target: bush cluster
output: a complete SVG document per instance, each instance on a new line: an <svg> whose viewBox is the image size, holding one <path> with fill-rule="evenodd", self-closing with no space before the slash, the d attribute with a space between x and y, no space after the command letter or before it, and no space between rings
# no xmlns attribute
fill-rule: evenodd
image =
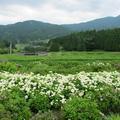
<svg viewBox="0 0 120 120"><path fill-rule="evenodd" d="M60 74L55 73L51 73L47 75L33 74L34 73L28 74L11 73L5 72L0 72L0 119L3 120L59 120L106 120L108 115L113 114L120 114L120 88L119 90L120 84L119 80L120 72L91 72L89 73L81 72L74 75L67 75L67 76ZM107 118L115 120L113 116Z"/></svg>
<svg viewBox="0 0 120 120"><path fill-rule="evenodd" d="M0 71L5 71L12 72L16 72L18 69L17 65L15 63L5 62L1 62L0 65Z"/></svg>
<svg viewBox="0 0 120 120"><path fill-rule="evenodd" d="M75 120L101 120L102 118L102 117L99 110L97 105L96 103L91 101L87 99L76 97L74 97L72 98L66 102L66 103L63 108L65 117L66 119Z"/></svg>

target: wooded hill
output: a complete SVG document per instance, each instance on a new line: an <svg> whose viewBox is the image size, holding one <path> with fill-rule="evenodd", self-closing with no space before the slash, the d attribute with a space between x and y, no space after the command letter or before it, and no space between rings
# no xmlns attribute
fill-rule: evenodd
<svg viewBox="0 0 120 120"><path fill-rule="evenodd" d="M12 43L12 47L15 49L16 44L27 44L29 49L33 48L34 47L33 43L36 42L37 45L38 43L37 47L39 47L39 50L47 50L46 45L44 46L42 46L38 44L45 41L49 41L50 39L59 41L59 39L64 39L60 41L64 41L63 43L58 43L62 46L59 48L59 47L56 43L56 46L55 44L56 50L62 49L67 50L95 50L111 50L118 51L119 49L119 38L118 40L119 34L119 29L113 30L106 30L109 29L120 28L120 16L116 16L118 17L107 17L94 20L87 22L75 24L61 25L51 24L33 20L15 23L15 24L4 25L0 25L0 51L2 51L1 53L8 53L8 48L9 50L10 43ZM54 44L52 45L51 45L48 47L52 50L54 49ZM76 41L77 39L80 44L78 44L76 43ZM81 33L78 33L70 34L74 32L79 32ZM93 30L102 30L98 32ZM88 31L86 32L80 32L81 31ZM115 38L114 39L115 34L117 34ZM63 38L57 38L60 37L61 37ZM66 43L65 41L63 40L66 40ZM108 44L108 46L105 45ZM5 49L6 52L4 52ZM61 36L66 36L64 37ZM115 40L110 40L113 39ZM78 45L73 45L76 44Z"/></svg>
<svg viewBox="0 0 120 120"><path fill-rule="evenodd" d="M90 21L82 23L75 24L59 25L42 22L38 21L32 20L21 22L16 23L14 24L4 25L0 25L0 44L2 40L8 42L12 41L16 43L20 43L32 41L39 41L49 39L51 39L62 36L67 35L73 32L77 32L89 30L96 30L107 29L120 28L120 16L116 16L118 17L108 17L97 19Z"/></svg>
<svg viewBox="0 0 120 120"><path fill-rule="evenodd" d="M97 31L95 30L83 32L73 33L64 37L62 37L50 40L49 43L49 47L50 51L57 51L61 50L70 51L91 51L96 50L113 51L120 51L120 29L111 29L107 30L103 30Z"/></svg>
<svg viewBox="0 0 120 120"><path fill-rule="evenodd" d="M29 21L21 22L15 24L5 25L1 25L0 28L0 44L4 44L3 43L7 45L7 43L11 42L12 41L14 43L27 43L31 41L39 41L53 38L62 36L66 35L70 33L70 29L69 31L68 29L63 27L63 26L52 24L42 22L38 21L34 21L33 20Z"/></svg>

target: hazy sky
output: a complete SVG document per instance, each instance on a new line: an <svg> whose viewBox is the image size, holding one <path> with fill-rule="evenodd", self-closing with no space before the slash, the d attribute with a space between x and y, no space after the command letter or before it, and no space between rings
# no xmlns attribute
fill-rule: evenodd
<svg viewBox="0 0 120 120"><path fill-rule="evenodd" d="M77 23L94 19L107 16L115 16L120 15L120 0L0 0L0 24L7 24L16 22L20 21L31 20L37 20L47 22L60 24L73 23Z"/></svg>

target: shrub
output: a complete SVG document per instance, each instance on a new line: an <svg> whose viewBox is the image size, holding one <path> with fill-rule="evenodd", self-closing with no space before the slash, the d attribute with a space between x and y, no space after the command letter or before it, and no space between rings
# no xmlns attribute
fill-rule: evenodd
<svg viewBox="0 0 120 120"><path fill-rule="evenodd" d="M6 110L3 104L0 104L0 120L11 120L11 116L9 111L6 111Z"/></svg>
<svg viewBox="0 0 120 120"><path fill-rule="evenodd" d="M10 113L12 120L18 120L29 119L31 115L31 113L28 106L26 101L24 97L22 92L20 90L16 89L13 89L9 92L4 93L4 95L3 97L2 95L0 100L2 104L3 104L5 109L8 110L5 112Z"/></svg>
<svg viewBox="0 0 120 120"><path fill-rule="evenodd" d="M101 120L102 118L100 114L100 112L97 107L97 104L96 103L91 101L87 99L76 97L71 98L73 99L69 99L63 107L63 109L64 115L66 119L75 120Z"/></svg>
<svg viewBox="0 0 120 120"><path fill-rule="evenodd" d="M88 63L86 66L88 71L89 70L93 72L106 71L110 71L114 70L111 64L109 63L95 62L91 63Z"/></svg>
<svg viewBox="0 0 120 120"><path fill-rule="evenodd" d="M49 100L47 96L43 95L36 93L38 94L34 94L36 95L32 97L29 101L29 106L32 112L34 113L38 113L39 111L43 112L48 111L50 107L49 102Z"/></svg>
<svg viewBox="0 0 120 120"><path fill-rule="evenodd" d="M16 72L18 69L16 64L14 63L7 62L4 62L0 63L0 71L5 71L12 72Z"/></svg>
<svg viewBox="0 0 120 120"><path fill-rule="evenodd" d="M113 114L109 116L107 120L120 120L120 115L118 114Z"/></svg>
<svg viewBox="0 0 120 120"><path fill-rule="evenodd" d="M10 51L6 48L2 48L4 49L0 48L0 54L6 54Z"/></svg>
<svg viewBox="0 0 120 120"><path fill-rule="evenodd" d="M105 86L105 84L103 90L98 91L94 91L90 93L89 91L86 95L86 96L92 98L92 100L96 100L96 101L98 105L100 110L105 114L110 114L111 112L114 113L119 113L120 111L120 96L119 91L115 90L116 89L109 87L111 86Z"/></svg>
<svg viewBox="0 0 120 120"><path fill-rule="evenodd" d="M52 111L48 111L48 112L41 113L41 112L38 113L29 120L58 120L57 116L54 115Z"/></svg>
<svg viewBox="0 0 120 120"><path fill-rule="evenodd" d="M31 69L29 70L32 72L36 74L39 73L44 74L49 72L49 66L46 64L38 63L40 64L37 64L33 65Z"/></svg>

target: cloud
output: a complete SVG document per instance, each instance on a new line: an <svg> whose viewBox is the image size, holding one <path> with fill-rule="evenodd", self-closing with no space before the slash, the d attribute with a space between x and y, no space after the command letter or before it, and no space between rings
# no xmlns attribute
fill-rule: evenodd
<svg viewBox="0 0 120 120"><path fill-rule="evenodd" d="M120 9L119 4L120 6L120 0L115 0L117 1L111 0L58 0L60 1L56 0L0 0L0 24L7 24L16 22L20 21L31 20L37 20L42 21L59 24L72 23L76 23L80 22L87 21L98 18L108 16L115 16L120 14Z"/></svg>

